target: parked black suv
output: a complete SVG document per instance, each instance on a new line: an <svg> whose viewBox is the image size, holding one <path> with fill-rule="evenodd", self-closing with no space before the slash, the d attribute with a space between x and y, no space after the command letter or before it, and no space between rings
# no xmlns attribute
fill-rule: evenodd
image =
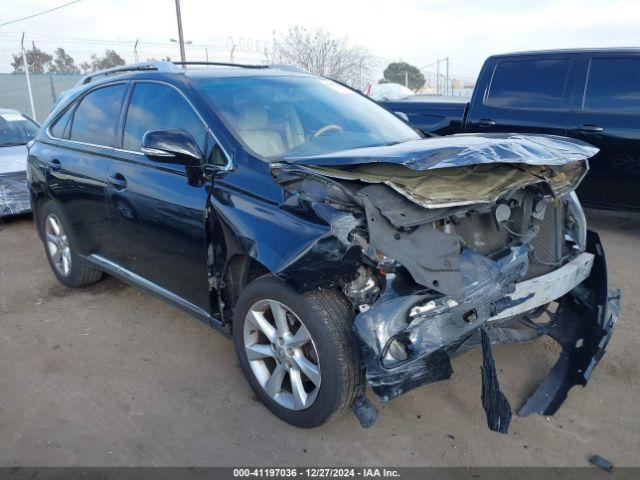
<svg viewBox="0 0 640 480"><path fill-rule="evenodd" d="M448 378L452 372L450 357L476 346L483 346L483 402L490 428L506 432L512 412L498 385L490 344L527 341L548 333L562 345L564 351L552 373L519 413L554 413L572 386L585 383L605 348L617 319L618 295L608 294L603 250L596 234L587 230L583 212L573 191L587 171L587 160L598 150L580 141L548 136L470 135L428 139L376 103L336 82L285 69L211 65L196 69L160 62L124 67L88 76L59 102L29 149L28 172L33 210L53 273L65 286L77 287L98 281L105 272L158 295L233 337L240 362L252 388L269 409L286 421L302 427L317 426L351 405L365 426L375 420L375 410L364 396L367 383L384 402L420 385Z"/></svg>
<svg viewBox="0 0 640 480"><path fill-rule="evenodd" d="M444 135L459 133L517 132L561 135L586 141L600 150L590 161L590 171L577 191L581 202L588 207L640 210L640 74L640 48L606 48L523 52L490 56L481 69L470 103L456 101L455 97L450 97L445 101L434 101L428 96L410 97L405 100L386 103L388 109L406 114L414 126L429 134Z"/></svg>

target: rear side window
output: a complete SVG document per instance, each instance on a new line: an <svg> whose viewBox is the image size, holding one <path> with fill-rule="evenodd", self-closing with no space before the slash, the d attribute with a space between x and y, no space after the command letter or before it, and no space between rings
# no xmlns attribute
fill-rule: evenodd
<svg viewBox="0 0 640 480"><path fill-rule="evenodd" d="M613 112L640 114L640 58L595 58L591 60L583 107L586 110L595 110Z"/></svg>
<svg viewBox="0 0 640 480"><path fill-rule="evenodd" d="M71 128L70 139L76 141L107 146L115 146L116 127L127 84L118 84L97 89L84 97L77 108L74 115Z"/></svg>
<svg viewBox="0 0 640 480"><path fill-rule="evenodd" d="M177 90L171 87L156 83L141 83L136 84L130 101L126 119L124 133L123 148L128 150L139 151L141 147L142 138L147 131L159 129L184 129L194 137L200 148L204 152L206 132L204 125L193 109Z"/></svg>
<svg viewBox="0 0 640 480"><path fill-rule="evenodd" d="M563 96L571 62L571 59L537 59L533 60L506 61L498 63L495 69L485 104L494 107L531 109L561 109L563 105Z"/></svg>

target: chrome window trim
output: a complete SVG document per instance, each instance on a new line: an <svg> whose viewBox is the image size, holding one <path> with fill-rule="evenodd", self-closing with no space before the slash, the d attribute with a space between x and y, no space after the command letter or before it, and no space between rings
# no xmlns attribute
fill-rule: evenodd
<svg viewBox="0 0 640 480"><path fill-rule="evenodd" d="M72 143L100 148L113 149L116 147L100 145L74 140L55 137L51 134L50 129L64 114L68 110L68 106L61 109L61 110L54 120L50 121L47 127L44 131L47 137L52 140L72 142ZM87 96L93 92L103 88L116 85L129 83L131 80L120 80L109 83L96 85L95 87L87 90L73 100L71 103L78 101L78 105L74 107L76 109L83 100ZM75 110L70 120L72 123L75 116Z"/></svg>
<svg viewBox="0 0 640 480"><path fill-rule="evenodd" d="M207 131L211 136L222 151L228 163L223 166L212 165L219 171L230 171L234 165L230 155L206 122L200 113L180 89L170 83L164 81L151 79L140 79L138 80L121 80L113 83L101 84L95 88L89 90L82 95L83 98L92 92L100 88L123 83L130 82L134 84L134 89L136 83L155 83L171 87L177 91L187 103L195 113ZM68 142L80 145L101 148L117 152L133 154L146 157L144 153L116 147L95 144L74 140L55 137L51 134L50 129L53 124L61 117L59 115L54 121L50 122L46 129L44 130L47 137L52 140ZM126 116L123 128L123 130L126 124ZM126 105L128 110L130 102Z"/></svg>

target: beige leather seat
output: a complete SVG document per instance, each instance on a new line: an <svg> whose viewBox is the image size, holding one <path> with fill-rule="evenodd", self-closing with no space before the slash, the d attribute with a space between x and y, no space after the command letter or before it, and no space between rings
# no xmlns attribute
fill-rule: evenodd
<svg viewBox="0 0 640 480"><path fill-rule="evenodd" d="M303 126L294 107L287 102L274 103L275 117L271 122L273 128L279 132L282 138L284 138L287 150L290 150L306 142Z"/></svg>
<svg viewBox="0 0 640 480"><path fill-rule="evenodd" d="M250 148L261 156L270 157L283 154L287 149L281 136L277 131L270 127L268 115L266 107L257 102L250 102L239 108L239 117L237 122L239 133L243 140Z"/></svg>

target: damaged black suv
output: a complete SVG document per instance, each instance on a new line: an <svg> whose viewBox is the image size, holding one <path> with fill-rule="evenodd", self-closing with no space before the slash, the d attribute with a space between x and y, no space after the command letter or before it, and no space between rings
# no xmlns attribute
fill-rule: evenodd
<svg viewBox="0 0 640 480"><path fill-rule="evenodd" d="M596 233L587 230L584 214L574 192L597 149L582 142L559 137L527 135L463 135L425 139L401 119L369 99L340 84L287 68L209 65L186 69L163 61L117 68L89 75L61 98L28 151L28 174L33 212L54 275L66 286L77 287L99 281L104 272L156 294L233 337L242 369L255 393L274 414L295 426L314 427L351 406L364 426L374 423L376 412L366 397L367 385L384 402L415 387L445 379L452 374L451 357L477 345L483 348L483 403L490 428L506 433L511 415L510 405L500 390L490 345L526 341L548 334L564 348L556 366L518 413L554 413L573 385L584 385L603 352L617 319L619 293L608 293L603 249Z"/></svg>

